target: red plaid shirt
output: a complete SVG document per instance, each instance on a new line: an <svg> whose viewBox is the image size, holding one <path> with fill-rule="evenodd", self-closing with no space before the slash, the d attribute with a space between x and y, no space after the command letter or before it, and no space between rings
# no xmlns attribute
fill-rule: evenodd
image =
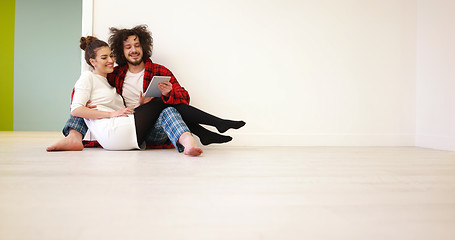
<svg viewBox="0 0 455 240"><path fill-rule="evenodd" d="M143 92L145 92L153 77L154 76L171 76L170 82L172 85L172 89L169 97L162 96L163 102L170 104L177 104L182 103L189 104L190 98L188 92L182 87L180 85L170 70L163 66L158 64L153 63L149 58L145 62L145 66L143 86ZM113 73L108 74L107 78L109 83L116 88L117 91L121 96L123 91L123 86L126 74L128 70L128 65L114 67ZM171 148L175 148L170 141L167 144L161 145L156 146L152 145L147 146L147 148L164 148L166 149ZM84 141L84 147L100 147L99 143L96 141Z"/></svg>
<svg viewBox="0 0 455 240"><path fill-rule="evenodd" d="M182 87L180 85L170 70L163 66L158 64L152 63L149 58L145 63L144 79L143 84L143 92L145 92L153 77L154 76L171 76L170 82L172 85L172 89L169 97L162 96L163 102L170 104L177 104L182 103L189 104L190 98L188 92ZM112 73L107 76L108 81L112 86L116 87L118 94L122 95L123 90L123 86L126 74L129 66L125 65L120 67L117 66Z"/></svg>

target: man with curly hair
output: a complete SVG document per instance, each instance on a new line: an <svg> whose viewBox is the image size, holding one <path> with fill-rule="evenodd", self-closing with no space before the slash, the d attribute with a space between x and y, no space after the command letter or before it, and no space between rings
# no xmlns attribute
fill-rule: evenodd
<svg viewBox="0 0 455 240"><path fill-rule="evenodd" d="M152 54L153 44L153 40L151 34L145 25L140 25L130 29L124 29L110 28L111 34L109 41L110 45L118 66L115 67L114 72L108 75L108 80L111 85L115 87L118 93L123 96L126 107L133 108L139 104L143 104L153 99L142 96L149 84L153 76L170 76L171 80L158 84L162 94L161 98L164 103L171 104L177 104L181 103L188 104L190 100L188 92L179 84L172 72L163 66L152 62L150 58ZM188 145L195 145L194 139L180 114L173 108L166 108L160 116L154 127L146 139L147 146L154 148L171 148L174 146L181 152L186 153L183 146ZM49 151L79 151L86 147L91 147L98 146L97 141L82 141L88 129L83 119L78 117L71 116L67 122L62 132L66 137L46 149Z"/></svg>

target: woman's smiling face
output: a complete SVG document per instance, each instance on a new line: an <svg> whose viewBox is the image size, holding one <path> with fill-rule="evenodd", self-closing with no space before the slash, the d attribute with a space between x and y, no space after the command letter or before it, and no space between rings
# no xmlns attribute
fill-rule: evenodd
<svg viewBox="0 0 455 240"><path fill-rule="evenodd" d="M96 59L89 59L92 64L94 68L94 72L102 76L107 76L108 73L112 73L114 68L114 64L115 60L111 51L109 47L101 47L96 50Z"/></svg>

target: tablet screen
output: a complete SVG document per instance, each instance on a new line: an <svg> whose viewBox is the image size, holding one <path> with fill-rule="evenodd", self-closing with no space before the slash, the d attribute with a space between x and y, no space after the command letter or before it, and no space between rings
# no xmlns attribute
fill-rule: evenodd
<svg viewBox="0 0 455 240"><path fill-rule="evenodd" d="M172 78L169 76L154 76L151 81L144 95L146 97L159 97L161 96L161 92L159 88L158 87L158 83L166 81L168 81Z"/></svg>

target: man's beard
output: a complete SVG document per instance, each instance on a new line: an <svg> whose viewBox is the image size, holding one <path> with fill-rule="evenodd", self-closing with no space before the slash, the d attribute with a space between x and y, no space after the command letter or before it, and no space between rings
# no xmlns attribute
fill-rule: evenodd
<svg viewBox="0 0 455 240"><path fill-rule="evenodd" d="M138 60L134 62L133 62L127 59L127 62L132 65L135 66L137 66L141 64L142 62L142 58Z"/></svg>

